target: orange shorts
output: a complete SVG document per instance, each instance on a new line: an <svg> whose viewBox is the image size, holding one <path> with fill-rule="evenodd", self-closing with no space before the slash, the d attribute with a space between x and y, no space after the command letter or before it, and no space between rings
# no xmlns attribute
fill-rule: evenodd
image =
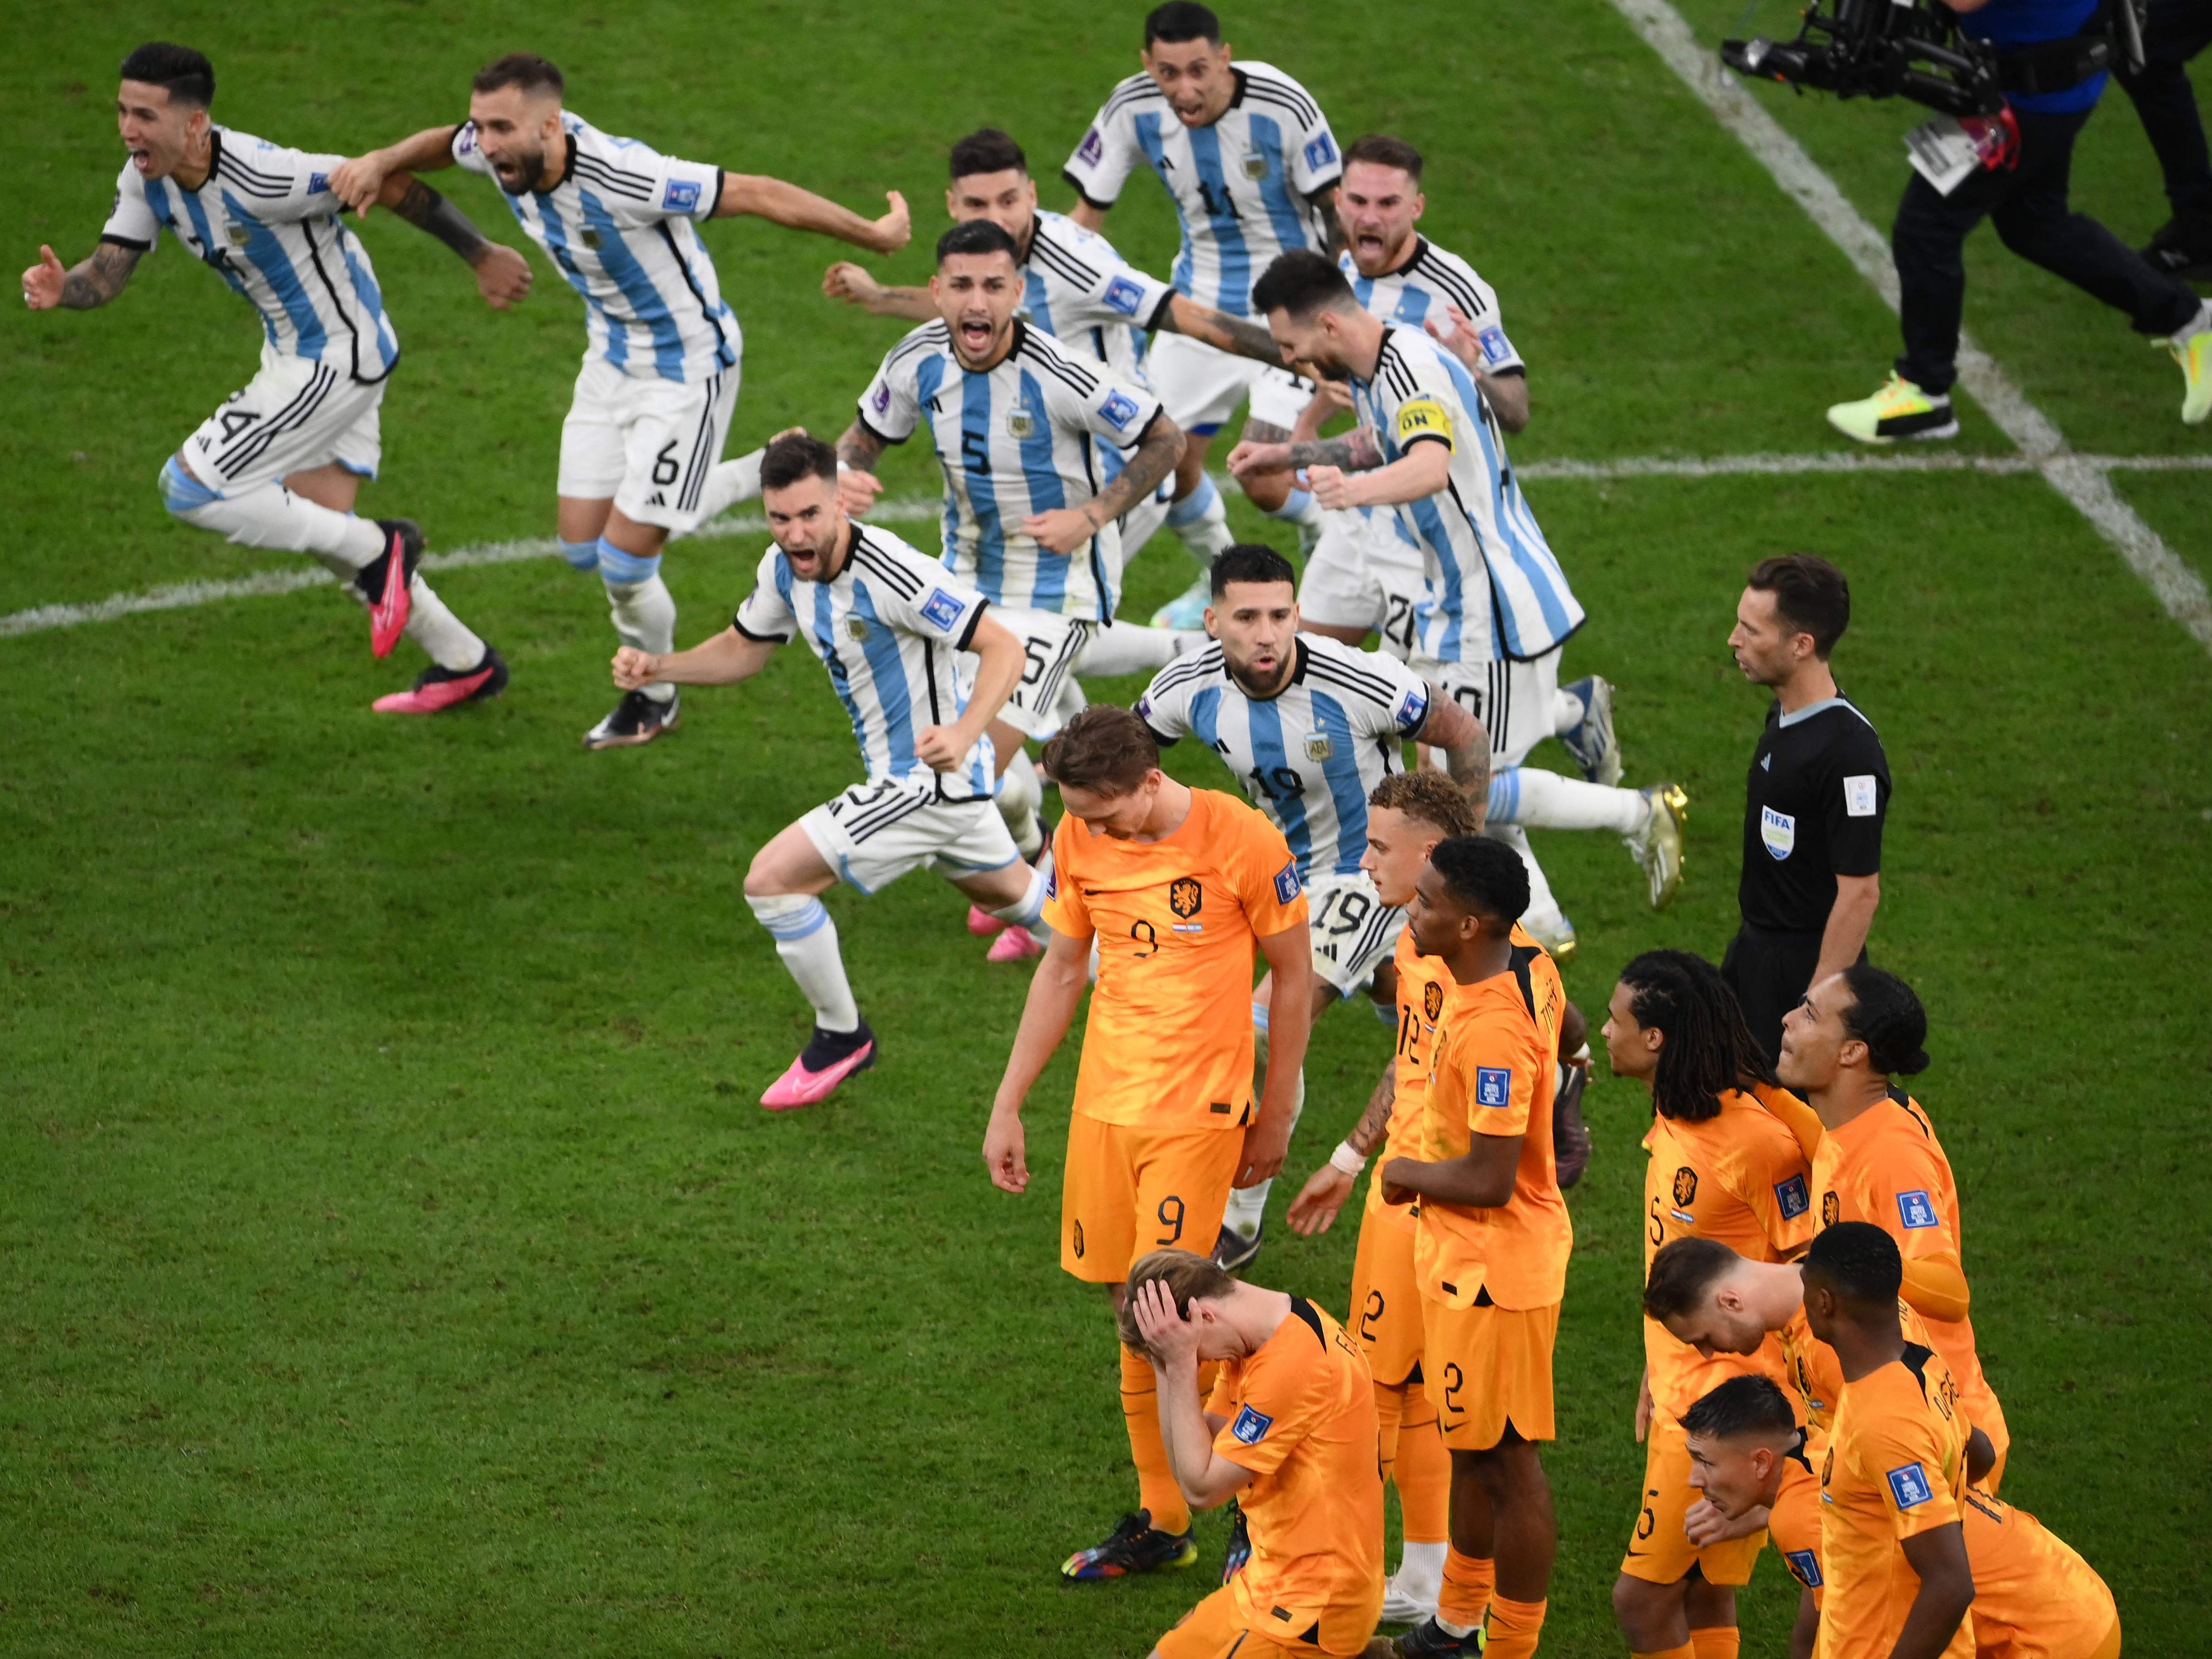
<svg viewBox="0 0 2212 1659"><path fill-rule="evenodd" d="M1523 1438L1534 1442L1554 1439L1553 1366L1560 1304L1514 1311L1486 1302L1455 1309L1425 1294L1421 1302L1424 1326L1424 1382L1428 1397L1437 1405L1445 1443L1452 1450L1487 1450L1501 1443L1509 1425Z"/></svg>
<svg viewBox="0 0 2212 1659"><path fill-rule="evenodd" d="M1373 1635L1380 1607L1381 1588L1377 1585L1374 1605L1360 1608L1332 1609L1320 1614L1300 1632L1290 1628L1297 1620L1280 1620L1273 1616L1250 1617L1238 1606L1234 1583L1211 1593L1155 1644L1158 1659L1263 1659L1277 1654L1313 1659L1317 1656L1355 1656L1362 1653Z"/></svg>
<svg viewBox="0 0 2212 1659"><path fill-rule="evenodd" d="M1413 1259L1416 1225L1403 1206L1370 1206L1363 1213L1352 1283L1350 1324L1377 1384L1397 1386L1409 1380L1420 1361L1424 1344L1421 1303Z"/></svg>
<svg viewBox="0 0 2212 1659"><path fill-rule="evenodd" d="M1695 1567L1710 1583L1730 1586L1746 1585L1767 1536L1765 1530L1700 1547L1691 1541L1686 1531L1686 1512L1702 1495L1689 1485L1691 1466L1685 1434L1678 1419L1663 1412L1655 1412L1647 1439L1647 1458L1640 1509L1620 1570L1623 1574L1657 1584L1676 1584Z"/></svg>
<svg viewBox="0 0 2212 1659"><path fill-rule="evenodd" d="M1991 1443L1996 1458L1991 1468L1979 1484L1991 1495L1996 1497L2008 1461L2009 1442L2008 1426L1997 1398L1985 1384L1972 1395L1961 1400L1971 1425L1982 1431Z"/></svg>
<svg viewBox="0 0 2212 1659"><path fill-rule="evenodd" d="M1155 1249L1174 1247L1206 1255L1218 1241L1223 1212L1242 1155L1244 1136L1237 1128L1158 1129L1106 1123L1079 1112L1072 1115L1063 1185L1061 1265L1066 1272L1091 1283L1121 1283L1136 1260Z"/></svg>
<svg viewBox="0 0 2212 1659"><path fill-rule="evenodd" d="M1821 1564L1820 1483L1817 1475L1792 1458L1786 1462L1784 1482L1770 1513L1767 1530L1790 1574L1805 1588L1813 1591L1817 1607L1822 1598L1825 1583ZM1808 1460L1817 1464L1823 1455L1818 1445L1808 1449Z"/></svg>

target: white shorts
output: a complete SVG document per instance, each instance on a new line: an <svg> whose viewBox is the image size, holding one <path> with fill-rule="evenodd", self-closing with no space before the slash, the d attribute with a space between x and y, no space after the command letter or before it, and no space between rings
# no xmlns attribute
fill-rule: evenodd
<svg viewBox="0 0 2212 1659"><path fill-rule="evenodd" d="M1518 766L1538 744L1554 735L1559 661L1563 647L1556 647L1533 661L1500 659L1481 664L1440 664L1432 659L1418 659L1410 665L1483 721L1490 737L1493 766Z"/></svg>
<svg viewBox="0 0 2212 1659"><path fill-rule="evenodd" d="M343 367L275 352L264 347L260 369L248 385L231 397L187 439L182 452L193 476L218 494L234 495L301 471L335 463L359 477L374 478L380 459L380 409L386 382L359 385Z"/></svg>
<svg viewBox="0 0 2212 1659"><path fill-rule="evenodd" d="M1391 958L1405 922L1404 909L1383 905L1369 878L1362 872L1316 876L1308 884L1312 963L1316 974L1346 999L1370 983L1377 967Z"/></svg>
<svg viewBox="0 0 2212 1659"><path fill-rule="evenodd" d="M701 382L687 383L629 376L595 356L580 371L562 433L557 489L561 496L594 501L609 499L630 520L683 532L701 521L700 504L708 475L720 460L738 396L741 371L734 367Z"/></svg>
<svg viewBox="0 0 2212 1659"><path fill-rule="evenodd" d="M951 879L1005 867L1021 857L993 799L939 800L930 785L882 780L856 785L805 814L799 823L824 859L843 879L865 894L872 894L925 864Z"/></svg>
<svg viewBox="0 0 2212 1659"><path fill-rule="evenodd" d="M1092 624L1083 619L1038 611L1004 609L994 606L985 613L1014 635L1025 658L1024 673L997 717L1030 738L1048 739L1085 704L1073 677L1073 666L1091 635ZM963 659L963 674L972 677L974 659Z"/></svg>
<svg viewBox="0 0 2212 1659"><path fill-rule="evenodd" d="M1416 612L1427 585L1423 550L1404 537L1396 514L1386 508L1327 512L1320 540L1307 562L1298 594L1301 618L1333 626L1372 628L1379 632L1382 649L1403 661L1413 654L1416 634Z"/></svg>
<svg viewBox="0 0 2212 1659"><path fill-rule="evenodd" d="M1223 351L1181 334L1155 335L1145 360L1146 376L1170 418L1186 431L1203 435L1217 430L1249 396L1249 419L1291 430L1314 394L1313 386L1282 368Z"/></svg>

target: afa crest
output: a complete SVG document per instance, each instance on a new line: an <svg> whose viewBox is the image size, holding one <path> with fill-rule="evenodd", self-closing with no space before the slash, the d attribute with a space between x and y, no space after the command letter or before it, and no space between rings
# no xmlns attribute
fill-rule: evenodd
<svg viewBox="0 0 2212 1659"><path fill-rule="evenodd" d="M1170 883L1169 891L1170 907L1176 916L1188 919L1199 913L1202 906L1202 889L1200 882L1194 878L1179 878Z"/></svg>
<svg viewBox="0 0 2212 1659"><path fill-rule="evenodd" d="M1432 1023L1441 1015L1445 994L1440 981L1431 980L1425 985L1423 992L1423 1010L1425 1017Z"/></svg>
<svg viewBox="0 0 2212 1659"><path fill-rule="evenodd" d="M1676 1170L1673 1182L1673 1194L1675 1207L1686 1210L1694 1203L1698 1185L1696 1171L1689 1166L1681 1166Z"/></svg>

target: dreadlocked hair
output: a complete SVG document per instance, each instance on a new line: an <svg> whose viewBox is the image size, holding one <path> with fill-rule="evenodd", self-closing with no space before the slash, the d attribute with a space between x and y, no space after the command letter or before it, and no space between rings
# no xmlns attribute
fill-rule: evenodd
<svg viewBox="0 0 2212 1659"><path fill-rule="evenodd" d="M1678 1121L1702 1121L1719 1115L1721 1096L1753 1080L1771 1080L1771 1074L1732 994L1709 963L1689 952L1662 949L1640 955L1623 969L1620 980L1631 990L1631 1009L1639 1026L1659 1029L1665 1035L1652 1082L1654 1104L1660 1115Z"/></svg>

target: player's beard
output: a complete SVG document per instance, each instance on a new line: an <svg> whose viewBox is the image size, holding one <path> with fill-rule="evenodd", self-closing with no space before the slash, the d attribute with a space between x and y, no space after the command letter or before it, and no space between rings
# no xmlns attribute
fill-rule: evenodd
<svg viewBox="0 0 2212 1659"><path fill-rule="evenodd" d="M502 190L511 195L518 196L532 192L545 172L545 151L542 148L509 155L521 163L514 182L511 182L506 171L495 164L495 177Z"/></svg>

